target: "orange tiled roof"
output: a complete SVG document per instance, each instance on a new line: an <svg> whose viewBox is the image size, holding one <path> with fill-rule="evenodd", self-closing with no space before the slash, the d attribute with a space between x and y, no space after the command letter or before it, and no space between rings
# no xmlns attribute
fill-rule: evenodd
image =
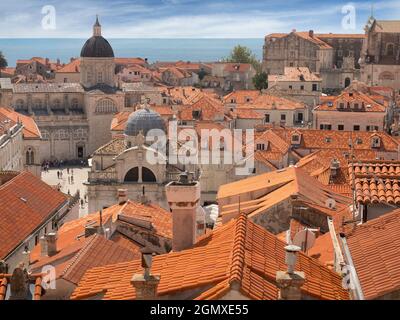
<svg viewBox="0 0 400 320"><path fill-rule="evenodd" d="M158 291L159 296L171 296L177 293L194 290L198 292L191 298L206 299L217 299L224 295L233 283L239 284L240 292L251 299L257 299L274 300L278 298L278 290L275 280L277 270L286 270L285 259L284 242L243 216L215 230L201 239L193 249L156 256L153 260L152 273L161 275ZM143 273L138 260L91 269L87 272L72 295L72 299L85 299L99 295L106 300L131 300L136 298L135 290L130 283L132 276L136 273ZM313 259L300 252L296 269L305 272L306 281L302 289L303 294L319 299L349 299L348 293L342 288L340 276L326 268Z"/></svg>
<svg viewBox="0 0 400 320"><path fill-rule="evenodd" d="M2 114L15 122L21 122L23 125L23 135L25 139L39 139L41 138L41 134L39 129L34 119L31 117L15 112L13 109L9 108L0 107L0 114Z"/></svg>
<svg viewBox="0 0 400 320"><path fill-rule="evenodd" d="M22 172L7 182L0 186L0 259L4 258L18 246L42 224L54 214L62 205L67 203L67 197L54 189L29 172Z"/></svg>
<svg viewBox="0 0 400 320"><path fill-rule="evenodd" d="M293 132L297 132L301 134L301 143L295 148L302 149L310 149L314 151L321 149L334 149L349 150L349 140L352 140L354 149L357 150L372 150L382 152L393 152L397 154L397 151L399 146L399 142L389 135L383 132L373 133L374 132L356 131L333 131L309 129L291 128L272 128L268 130L273 131L275 135L290 145ZM381 139L381 146L378 148L371 148L371 138L377 134Z"/></svg>
<svg viewBox="0 0 400 320"><path fill-rule="evenodd" d="M133 217L137 219L142 220L151 221L153 229L152 228L152 233L162 236L166 238L172 239L172 217L171 213L162 208L157 205L153 204L146 204L146 205L128 200L124 206L120 210L119 216L126 217Z"/></svg>
<svg viewBox="0 0 400 320"><path fill-rule="evenodd" d="M354 172L356 200L360 203L366 204L371 203L375 204L380 203L386 203L400 205L400 161L366 161L359 161L349 166L349 176L351 176Z"/></svg>
<svg viewBox="0 0 400 320"><path fill-rule="evenodd" d="M80 59L76 59L71 62L67 64L61 68L57 70L57 73L79 73L80 71Z"/></svg>
<svg viewBox="0 0 400 320"><path fill-rule="evenodd" d="M363 224L355 226L346 233L347 244L360 282L365 299L373 299L381 297L386 294L400 290L400 280L399 257L400 240L399 236L400 230L400 210L395 210L380 217L369 221Z"/></svg>
<svg viewBox="0 0 400 320"><path fill-rule="evenodd" d="M186 121L190 121L194 120L193 117L193 111L201 111L199 120L206 121L214 121L219 118L222 119L224 118L224 107L221 102L213 98L206 96L204 96L196 102L191 105L187 106L182 106L179 108L178 119Z"/></svg>
<svg viewBox="0 0 400 320"><path fill-rule="evenodd" d="M251 109L245 108L237 108L231 113L238 119L264 119L264 116L261 114Z"/></svg>
<svg viewBox="0 0 400 320"><path fill-rule="evenodd" d="M100 235L93 235L86 244L71 260L68 266L62 271L61 277L66 280L75 284L77 284L83 276L86 271L94 267L98 267L111 264L128 261L140 258L140 254L138 250L132 251L111 241Z"/></svg>
<svg viewBox="0 0 400 320"><path fill-rule="evenodd" d="M255 101L257 97L261 96L261 92L258 90L237 90L239 91L234 91L223 97L223 102L226 103L233 103L230 101L234 101L235 104L246 104L250 102Z"/></svg>
<svg viewBox="0 0 400 320"><path fill-rule="evenodd" d="M218 192L217 199L222 202L231 199L229 204L224 205L220 213L221 216L228 218L236 216L240 198L240 204L241 212L245 213L252 217L256 216L260 213L264 212L273 206L295 195L299 201L314 209L321 214L328 216L334 216L340 210L347 208L352 199L336 193L329 188L307 174L301 169L294 167L288 168L266 173L221 186ZM332 209L327 208L326 203L328 199L334 199L336 202L336 208Z"/></svg>
<svg viewBox="0 0 400 320"><path fill-rule="evenodd" d="M386 107L381 104L376 102L372 97L368 95L358 91L353 90L349 92L348 91L342 92L339 96L331 97L325 97L321 100L324 102L315 108L316 111L332 111L355 112L386 112ZM354 106L354 104L358 104L357 110ZM339 104L343 104L344 106L342 109Z"/></svg>
<svg viewBox="0 0 400 320"><path fill-rule="evenodd" d="M281 97L276 96L267 94L261 94L252 102L242 105L242 106L250 109L269 110L289 110L304 109L306 108L305 104L300 102Z"/></svg>
<svg viewBox="0 0 400 320"><path fill-rule="evenodd" d="M142 65L146 65L147 63L144 59L140 58L115 58L114 60L115 64L126 65L133 65L137 64Z"/></svg>

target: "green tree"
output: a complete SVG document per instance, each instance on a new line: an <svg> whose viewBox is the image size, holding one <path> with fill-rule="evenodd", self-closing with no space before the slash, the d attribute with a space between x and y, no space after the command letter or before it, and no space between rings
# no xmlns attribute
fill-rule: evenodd
<svg viewBox="0 0 400 320"><path fill-rule="evenodd" d="M0 50L0 68L4 68L8 66L8 63L2 52Z"/></svg>
<svg viewBox="0 0 400 320"><path fill-rule="evenodd" d="M258 90L267 89L268 87L268 77L267 73L263 72L258 72L253 78L253 83L256 89Z"/></svg>
<svg viewBox="0 0 400 320"><path fill-rule="evenodd" d="M257 72L261 72L261 65L259 61L253 52L247 47L239 45L236 45L232 50L230 54L227 58L224 59L225 62L244 63L251 63Z"/></svg>

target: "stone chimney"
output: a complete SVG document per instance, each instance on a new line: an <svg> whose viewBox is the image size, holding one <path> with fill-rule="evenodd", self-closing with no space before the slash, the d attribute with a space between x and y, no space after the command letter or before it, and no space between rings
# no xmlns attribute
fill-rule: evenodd
<svg viewBox="0 0 400 320"><path fill-rule="evenodd" d="M127 194L127 189L118 189L118 201L119 205L122 205L126 203L128 199Z"/></svg>
<svg viewBox="0 0 400 320"><path fill-rule="evenodd" d="M200 183L196 181L190 181L188 173L182 173L180 176L179 181L169 183L166 187L166 194L167 200L172 211L173 223L173 242L172 247L175 252L191 248L196 240L196 214L199 206L200 196Z"/></svg>
<svg viewBox="0 0 400 320"><path fill-rule="evenodd" d="M296 263L297 258L297 254L301 249L300 247L293 245L289 245L285 247L286 253L286 263L288 267L288 271L278 271L276 274L276 280L278 288L280 289L279 294L279 300L301 300L301 288L305 281L305 277L304 272L299 272L294 270Z"/></svg>
<svg viewBox="0 0 400 320"><path fill-rule="evenodd" d="M152 300L156 299L157 294L157 290L160 280L160 275L152 275L151 272L153 253L150 249L145 247L141 250L142 256L142 266L144 270L144 274L135 274L132 278L131 283L136 290L136 300Z"/></svg>
<svg viewBox="0 0 400 320"><path fill-rule="evenodd" d="M330 173L331 177L337 177L337 176L339 172L338 172L340 168L340 162L336 159L332 159L331 162L330 169Z"/></svg>
<svg viewBox="0 0 400 320"><path fill-rule="evenodd" d="M41 254L42 257L46 256L50 257L56 254L57 252L57 234L55 233L50 233L40 238Z"/></svg>
<svg viewBox="0 0 400 320"><path fill-rule="evenodd" d="M11 278L10 285L10 290L11 292L9 300L26 300L28 299L29 289L29 276L26 269L24 268L23 264L21 264L16 268L14 270Z"/></svg>
<svg viewBox="0 0 400 320"><path fill-rule="evenodd" d="M309 30L309 37L313 38L314 36L314 31L313 30Z"/></svg>

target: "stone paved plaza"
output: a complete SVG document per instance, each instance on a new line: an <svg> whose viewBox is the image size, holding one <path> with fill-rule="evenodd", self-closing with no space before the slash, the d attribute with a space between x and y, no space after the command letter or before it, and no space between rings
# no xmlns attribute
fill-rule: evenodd
<svg viewBox="0 0 400 320"><path fill-rule="evenodd" d="M42 180L51 186L61 184L61 191L65 193L69 193L73 196L79 189L81 199L84 199L84 197L87 192L87 188L83 183L87 181L88 175L90 168L84 167L69 167L69 176L67 172L67 168L54 169L49 169L49 172L42 172ZM80 217L84 216L88 214L88 203L85 202L83 207L80 206ZM62 179L58 179L57 175L57 171L63 171ZM73 183L67 178L71 178L72 174L73 169Z"/></svg>

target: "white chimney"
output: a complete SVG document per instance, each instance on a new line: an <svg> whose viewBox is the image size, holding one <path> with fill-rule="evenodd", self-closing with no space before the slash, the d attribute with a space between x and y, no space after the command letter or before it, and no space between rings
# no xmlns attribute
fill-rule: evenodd
<svg viewBox="0 0 400 320"><path fill-rule="evenodd" d="M197 226L196 217L200 200L200 183L196 181L190 181L188 173L181 173L179 181L169 183L166 187L166 194L167 200L172 211L173 221L173 251L179 251L192 248L196 240Z"/></svg>
<svg viewBox="0 0 400 320"><path fill-rule="evenodd" d="M279 300L301 300L301 287L305 282L305 276L304 272L299 272L294 269L296 264L298 251L302 251L300 247L293 245L289 245L285 247L286 257L285 261L287 265L288 269L287 271L277 271L276 276L276 281L279 288Z"/></svg>
<svg viewBox="0 0 400 320"><path fill-rule="evenodd" d="M119 205L122 205L126 203L128 199L127 194L127 189L118 189L118 201Z"/></svg>

